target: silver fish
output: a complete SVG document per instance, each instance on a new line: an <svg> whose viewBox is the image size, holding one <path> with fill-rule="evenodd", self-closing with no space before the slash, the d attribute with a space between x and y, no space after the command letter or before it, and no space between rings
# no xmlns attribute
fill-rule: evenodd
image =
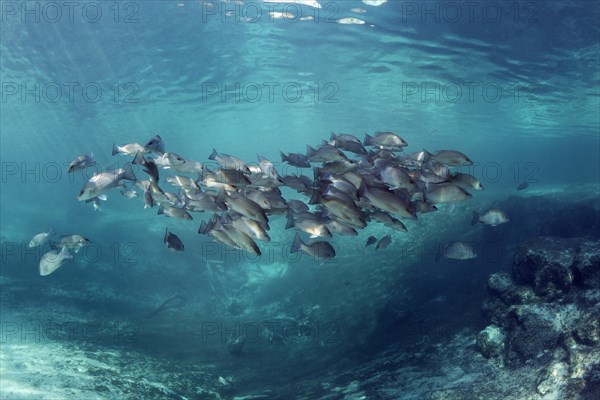
<svg viewBox="0 0 600 400"><path fill-rule="evenodd" d="M482 214L475 212L473 212L473 216L472 218L471 225L476 225L474 224L480 223L492 226L496 226L508 222L509 220L508 216L502 211L498 209L491 209Z"/></svg>
<svg viewBox="0 0 600 400"><path fill-rule="evenodd" d="M149 139L148 142L143 147L147 150L145 151L150 151L161 154L164 153L165 147L164 148L164 143L160 135L156 135Z"/></svg>
<svg viewBox="0 0 600 400"><path fill-rule="evenodd" d="M100 195L118 186L122 180L137 181L132 169L131 164L127 164L124 169L118 169L114 171L107 171L94 175L84 186L81 190L78 196L78 201L83 201L91 199Z"/></svg>
<svg viewBox="0 0 600 400"><path fill-rule="evenodd" d="M467 192L463 189L453 184L449 183L441 183L437 184L429 184L429 190L425 194L426 201L436 204L455 203L467 200L471 198L471 194Z"/></svg>
<svg viewBox="0 0 600 400"><path fill-rule="evenodd" d="M446 258L460 260L464 260L476 258L477 254L470 244L464 242L460 242L452 242L444 249L443 253Z"/></svg>
<svg viewBox="0 0 600 400"><path fill-rule="evenodd" d="M310 218L301 218L295 219L293 213L289 211L287 219L287 223L284 229L288 229L294 227L299 230L310 234L310 238L323 237L330 237L332 236L324 221L321 220L315 216Z"/></svg>
<svg viewBox="0 0 600 400"><path fill-rule="evenodd" d="M123 188L122 190L121 188L121 193L124 197L131 198L129 199L134 198L138 196L138 194L135 190Z"/></svg>
<svg viewBox="0 0 600 400"><path fill-rule="evenodd" d="M264 210L255 202L236 192L231 193L231 195L227 195L223 189L219 194L216 200L218 202L223 202L231 209L242 215L261 223L265 224L268 223Z"/></svg>
<svg viewBox="0 0 600 400"><path fill-rule="evenodd" d="M226 154L219 154L214 147L211 154L208 158L211 160L217 161L222 168L232 170L249 173L250 172L248 168L245 164L244 161L237 157Z"/></svg>
<svg viewBox="0 0 600 400"><path fill-rule="evenodd" d="M139 152L145 153L145 149L144 146L143 146L138 143L130 143L132 144L127 144L120 146L113 144L112 154L113 156L117 154L135 155L138 151Z"/></svg>
<svg viewBox="0 0 600 400"><path fill-rule="evenodd" d="M291 253L295 253L300 251L315 258L316 260L321 261L335 257L336 254L334 249L331 244L325 241L319 241L309 244L305 244L297 233L291 248Z"/></svg>
<svg viewBox="0 0 600 400"><path fill-rule="evenodd" d="M358 232L354 228L350 226L345 223L338 221L336 219L332 219L326 223L327 228L330 232L345 236L357 236Z"/></svg>
<svg viewBox="0 0 600 400"><path fill-rule="evenodd" d="M287 156L284 152L280 152L281 160L299 168L310 168L311 166L306 156L302 154L296 153L289 153Z"/></svg>
<svg viewBox="0 0 600 400"><path fill-rule="evenodd" d="M406 141L405 141L398 135L391 132L376 132L374 136L371 136L365 133L364 145L377 147L381 149L394 150L400 150L407 145Z"/></svg>
<svg viewBox="0 0 600 400"><path fill-rule="evenodd" d="M47 243L49 239L49 237L55 234L55 231L51 228L48 232L36 234L31 240L28 245L30 248L43 245Z"/></svg>
<svg viewBox="0 0 600 400"><path fill-rule="evenodd" d="M164 169L174 168L182 165L186 163L186 160L182 157L175 153L170 152L166 152L153 159L154 163Z"/></svg>
<svg viewBox="0 0 600 400"><path fill-rule="evenodd" d="M399 216L411 219L417 219L415 206L411 203L410 199L405 196L401 196L393 192L376 188L370 188L365 185L360 189L360 196L368 199L369 203L375 207Z"/></svg>
<svg viewBox="0 0 600 400"><path fill-rule="evenodd" d="M222 229L227 235L235 245L232 246L240 250L245 250L255 255L260 256L261 254L260 248L258 246L250 236L243 232L237 229L233 226L228 224L222 224Z"/></svg>
<svg viewBox="0 0 600 400"><path fill-rule="evenodd" d="M274 180L279 180L280 178L278 173L273 163L265 158L261 156L258 156L259 163L259 167L262 173L268 178Z"/></svg>
<svg viewBox="0 0 600 400"><path fill-rule="evenodd" d="M49 252L44 254L40 260L39 267L39 272L41 276L46 276L50 274L59 268L63 265L65 260L72 259L73 257L68 250L66 246L63 246L60 252L56 250L52 250Z"/></svg>
<svg viewBox="0 0 600 400"><path fill-rule="evenodd" d="M192 216L185 210L177 207L171 206L165 203L161 203L158 210L158 216L163 214L169 217L174 218L188 220L193 220Z"/></svg>
<svg viewBox="0 0 600 400"><path fill-rule="evenodd" d="M323 145L316 149L307 144L307 149L306 156L309 161L314 162L344 161L348 161L347 157L340 150L335 147L328 145Z"/></svg>
<svg viewBox="0 0 600 400"><path fill-rule="evenodd" d="M440 150L434 154L431 158L446 165L451 166L468 166L473 164L472 160L464 154L458 151L454 150Z"/></svg>
<svg viewBox="0 0 600 400"><path fill-rule="evenodd" d="M266 241L270 241L270 238L265 228L258 222L243 216L240 216L236 218L232 218L231 223L233 227L243 232L255 240Z"/></svg>
<svg viewBox="0 0 600 400"><path fill-rule="evenodd" d="M73 161L71 163L68 168L67 172L69 173L74 172L85 169L92 166L96 165L96 163L94 159L93 158L93 154L89 155L81 155L78 157Z"/></svg>
<svg viewBox="0 0 600 400"><path fill-rule="evenodd" d="M172 176L168 176L166 179L166 182L169 183L174 186L182 188L199 188L199 187L196 181L192 178L185 176L176 175Z"/></svg>
<svg viewBox="0 0 600 400"><path fill-rule="evenodd" d="M478 191L484 190L483 186L479 180L473 176L469 174L459 172L450 176L450 182L465 189L472 189Z"/></svg>
<svg viewBox="0 0 600 400"><path fill-rule="evenodd" d="M91 242L90 240L78 234L74 234L70 235L63 235L60 240L58 244L59 247L65 247L69 250L73 250L76 253L78 253L80 249Z"/></svg>

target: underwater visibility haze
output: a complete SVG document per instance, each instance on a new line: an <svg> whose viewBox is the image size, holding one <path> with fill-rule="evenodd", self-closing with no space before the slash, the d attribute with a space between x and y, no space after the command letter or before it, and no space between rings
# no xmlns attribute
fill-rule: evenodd
<svg viewBox="0 0 600 400"><path fill-rule="evenodd" d="M70 2L0 1L0 154L1 160L0 399L600 399L600 4L594 1L239 0Z"/></svg>

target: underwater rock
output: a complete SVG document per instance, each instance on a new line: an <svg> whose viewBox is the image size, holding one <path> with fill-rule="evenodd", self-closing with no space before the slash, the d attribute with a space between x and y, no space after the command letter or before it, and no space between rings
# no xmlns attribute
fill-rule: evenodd
<svg viewBox="0 0 600 400"><path fill-rule="evenodd" d="M552 300L560 298L570 290L574 276L572 268L575 259L577 239L563 239L551 237L540 237L520 245L512 268L513 276L517 284L527 284L532 286L536 294L548 300Z"/></svg>
<svg viewBox="0 0 600 400"><path fill-rule="evenodd" d="M589 241L582 244L575 260L574 269L576 284L589 288L600 288L600 241L593 242Z"/></svg>
<svg viewBox="0 0 600 400"><path fill-rule="evenodd" d="M600 243L579 238L538 237L520 245L512 269L512 274L498 273L491 275L488 281L489 298L484 303L482 312L494 323L479 333L476 340L477 350L495 366L508 365L513 372L528 375L535 374L536 380L532 387L537 393L531 398L600 399Z"/></svg>
<svg viewBox="0 0 600 400"><path fill-rule="evenodd" d="M537 390L541 395L558 394L562 392L561 390L567 381L569 376L569 369L567 364L563 362L556 362L545 368L538 379ZM567 398L566 396L561 398Z"/></svg>
<svg viewBox="0 0 600 400"><path fill-rule="evenodd" d="M590 346L596 346L600 345L600 304L593 309L584 313L577 323L574 330L574 338L580 343Z"/></svg>
<svg viewBox="0 0 600 400"><path fill-rule="evenodd" d="M539 302L539 300L529 285L516 285L511 279L510 275L506 273L497 273L490 276L487 285L489 296L484 303L482 309L482 313L494 324L500 326L506 326L508 323L508 315L510 310L510 306L518 304L526 304Z"/></svg>
<svg viewBox="0 0 600 400"><path fill-rule="evenodd" d="M505 339L504 334L499 327L494 325L490 325L480 332L476 340L476 344L479 351L484 357L488 358L492 358L501 356L503 352L504 348L504 341Z"/></svg>
<svg viewBox="0 0 600 400"><path fill-rule="evenodd" d="M528 304L536 301L536 296L532 289L528 286L519 286L514 284L507 273L497 273L492 275L491 275L488 281L488 289L491 295L496 297L504 303L508 305L519 304Z"/></svg>
<svg viewBox="0 0 600 400"><path fill-rule="evenodd" d="M508 315L510 307L497 298L495 297L491 297L484 301L482 308L482 314L487 318L494 324L500 326L506 326L508 323Z"/></svg>
<svg viewBox="0 0 600 400"><path fill-rule="evenodd" d="M575 305L571 304L566 305L550 304L528 304L524 305L513 306L509 314L509 325L507 326L506 355L507 364L518 365L528 362L544 362L544 358L539 358L546 353L550 353L559 345L559 341L564 331L574 324L581 314Z"/></svg>

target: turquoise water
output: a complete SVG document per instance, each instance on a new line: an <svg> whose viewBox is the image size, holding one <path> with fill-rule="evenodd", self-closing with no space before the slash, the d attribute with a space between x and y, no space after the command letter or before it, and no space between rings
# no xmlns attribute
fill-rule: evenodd
<svg viewBox="0 0 600 400"><path fill-rule="evenodd" d="M510 257L507 243L495 242L488 258L434 267L434 251L421 249L449 239L479 240L479 230L470 231L471 211L484 209L514 195L557 193L582 199L585 184L595 197L600 176L599 5L591 1L478 2L388 1L376 7L359 1L323 1L319 4L197 1L74 2L72 8L60 2L2 1L0 36L2 188L0 192L3 248L2 269L3 285L20 285L19 295L2 299L3 322L42 320L110 321L135 327L135 343L116 342L122 350L166 357L172 376L153 379L170 388L168 380L190 381L188 363L208 365L207 377L197 381L217 391L227 386L225 398L248 393L325 375L334 361L358 366L356 347L368 336L375 312L391 298L410 298L413 303L444 304L465 312L448 325L480 326L479 306L488 274L505 268ZM99 211L75 198L89 175L65 173L69 163L79 155L93 153L99 169L126 163L128 156L111 156L112 145L146 141L160 133L167 150L205 163L213 148L255 163L257 154L274 161L280 172L297 173L279 162L279 151L304 153L306 144L317 146L333 131L363 136L379 131L393 131L409 142L406 151L458 149L476 162L471 171L486 187L470 201L408 223L409 233L393 232L393 245L381 252L363 250L367 236L387 234L384 226L372 224L357 237L333 237L338 257L322 266L307 258L290 259L284 247L293 241L293 232L284 230L284 216L272 220L272 243L264 245L261 259L213 247L208 237L197 235L199 223L210 216L194 213L194 222L169 219L143 207L140 198L129 200L113 189ZM315 319L325 327L325 337L285 346L253 344L241 363L227 349L227 341L203 336L215 321L253 323L272 318L296 318L314 308ZM39 253L25 248L32 236L53 227L59 234L80 233L94 242L89 251L46 278L38 276ZM185 296L186 304L158 320L139 317L176 292ZM181 255L168 252L161 243L166 226L180 236L187 248ZM473 298L454 299L443 287L470 278ZM101 398L118 398L117 392L136 395L115 382L112 395L85 386L80 393ZM62 340L41 340L39 351L52 351ZM217 377L231 375L238 382L234 389L218 382ZM234 315L225 305L233 300L243 303L241 314ZM95 344L80 340L93 351L104 351L115 343ZM11 389L31 385L24 375L11 381ZM521 182L531 183L527 192L517 192L515 188ZM180 387L174 391L189 398L193 389ZM338 23L351 17L363 20L362 24ZM39 398L34 389L21 397ZM136 381L136 371L122 372Z"/></svg>

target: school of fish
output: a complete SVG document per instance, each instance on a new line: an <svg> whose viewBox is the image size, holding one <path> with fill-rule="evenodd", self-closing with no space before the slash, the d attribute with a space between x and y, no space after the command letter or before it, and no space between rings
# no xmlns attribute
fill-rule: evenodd
<svg viewBox="0 0 600 400"><path fill-rule="evenodd" d="M145 208L157 208L157 214L184 220L193 220L193 213L212 213L209 219L201 222L197 233L210 236L216 242L257 255L262 253L257 242L269 241L270 219L274 214L287 216L286 228L297 230L290 252L302 252L320 261L336 256L335 249L326 239L336 235L355 236L371 222L381 223L392 230L407 232L405 220L417 220L419 214L438 211L438 204L454 204L469 200L473 195L469 192L484 190L481 182L470 174L455 170L474 164L469 157L457 150L442 150L432 153L425 150L406 154L404 150L408 144L403 138L393 132L377 132L372 135L366 134L363 141L353 135L332 133L330 139L317 147L307 146L306 153L280 153L281 162L311 172L312 178L302 173L281 176L272 161L260 156L257 163L247 163L240 158L213 150L208 159L217 164L216 168L165 150L165 144L158 134L144 144L134 143L113 146L112 154L132 157L123 167L97 173L85 183L77 196L78 200L93 203L95 209L99 208L100 200L106 201L108 192L117 187L125 198L134 199L141 193ZM472 224L482 223L492 226L507 222L508 218L501 210L491 209L480 215L474 214ZM473 258L475 253L469 249L469 243L460 243L444 254L449 258ZM164 245L173 252L184 251L183 243L176 234L165 229ZM92 155L81 155L70 164L69 173L96 165ZM368 239L367 246L377 242L376 250L385 249L392 242L389 234L378 241L374 236ZM56 251L55 259L67 259L69 255ZM142 169L143 177L134 174L133 164ZM303 240L299 233L307 234L310 240ZM161 185L160 177L165 171L167 175L163 180ZM52 268L44 268L45 272L58 268L53 264ZM461 254L456 256L456 248L462 249Z"/></svg>

